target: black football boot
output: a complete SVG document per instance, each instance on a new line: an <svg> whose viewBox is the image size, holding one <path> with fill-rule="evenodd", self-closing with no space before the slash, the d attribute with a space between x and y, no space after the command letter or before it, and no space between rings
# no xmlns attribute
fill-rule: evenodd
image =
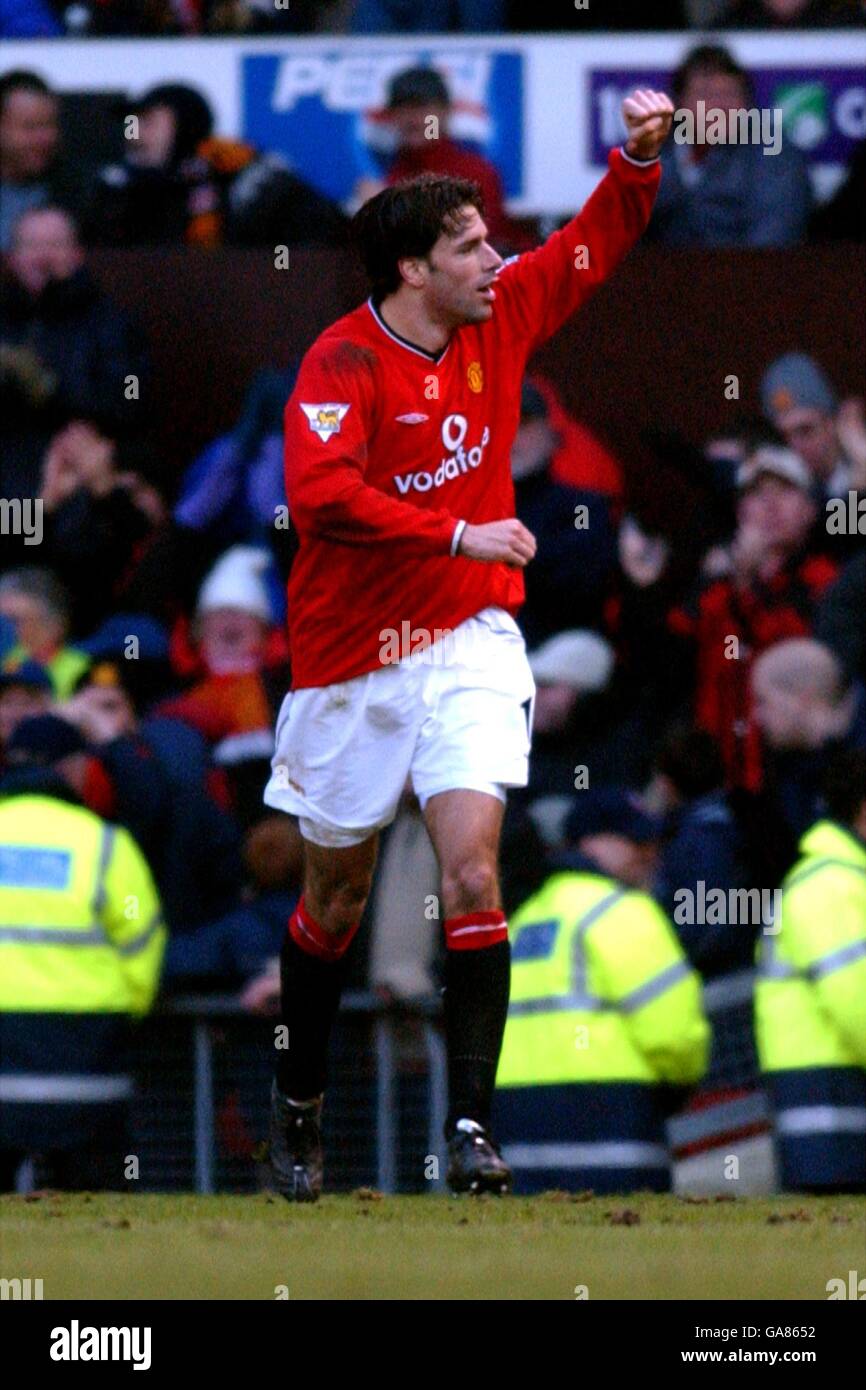
<svg viewBox="0 0 866 1390"><path fill-rule="evenodd" d="M448 1143L449 1164L447 1178L449 1185L454 1193L466 1192L478 1195L484 1193L503 1195L510 1192L512 1184L512 1172L501 1157L488 1132L477 1121L461 1119Z"/></svg>
<svg viewBox="0 0 866 1390"><path fill-rule="evenodd" d="M322 1098L301 1103L295 1103L284 1097L273 1080L271 1100L269 1158L277 1190L287 1201L304 1202L315 1202L321 1194L323 1178L323 1160L320 1128L322 1105Z"/></svg>

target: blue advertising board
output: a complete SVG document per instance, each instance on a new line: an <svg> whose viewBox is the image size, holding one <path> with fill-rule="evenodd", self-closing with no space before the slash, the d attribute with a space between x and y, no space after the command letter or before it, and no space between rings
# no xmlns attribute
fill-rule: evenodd
<svg viewBox="0 0 866 1390"><path fill-rule="evenodd" d="M433 66L445 77L452 100L450 135L489 157L499 170L507 197L522 197L525 179L523 140L524 56L521 52L472 48L353 50L345 47L326 50L244 54L241 61L242 135L260 148L280 152L296 172L321 191L341 203L350 198L358 178L383 176L394 148L394 136L386 111L388 85L395 74L409 67Z"/></svg>
<svg viewBox="0 0 866 1390"><path fill-rule="evenodd" d="M748 67L754 90L754 107L761 109L781 109L784 137L798 147L810 164L846 165L856 145L866 137L866 80L862 64L822 67L818 64L797 66L781 64ZM592 164L604 165L609 148L621 137L620 105L623 97L638 85L667 91L671 76L670 69L656 68L594 66L588 70L586 87L589 111L587 156Z"/></svg>

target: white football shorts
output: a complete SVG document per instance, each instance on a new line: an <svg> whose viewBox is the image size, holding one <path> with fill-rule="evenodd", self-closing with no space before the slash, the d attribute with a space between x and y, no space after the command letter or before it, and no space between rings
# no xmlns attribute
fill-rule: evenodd
<svg viewBox="0 0 866 1390"><path fill-rule="evenodd" d="M271 777L263 795L266 805L298 817L302 837L322 846L343 847L358 844L393 821L408 778L422 808L433 795L455 789L480 790L505 800L505 788L526 786L535 688L522 636L513 618L502 609L490 606L419 652L407 642L411 655L345 682L288 692L282 704L277 723Z"/></svg>

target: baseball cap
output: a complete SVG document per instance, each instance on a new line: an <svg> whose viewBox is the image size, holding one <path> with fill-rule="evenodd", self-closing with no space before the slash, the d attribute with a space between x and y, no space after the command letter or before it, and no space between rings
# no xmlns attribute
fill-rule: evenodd
<svg viewBox="0 0 866 1390"><path fill-rule="evenodd" d="M649 813L638 793L617 787L607 787L582 792L575 799L566 817L563 828L566 841L573 845L588 835L607 833L620 835L638 844L657 840L661 834L661 821Z"/></svg>
<svg viewBox="0 0 866 1390"><path fill-rule="evenodd" d="M24 719L17 727L7 743L7 756L10 764L25 764L49 766L71 755L86 751L88 746L78 729L67 721L55 715L46 714Z"/></svg>
<svg viewBox="0 0 866 1390"><path fill-rule="evenodd" d="M803 353L792 352L775 359L764 374L761 383L761 398L765 417L774 421L778 414L796 408L817 409L826 413L833 413L837 406L836 394L827 376L813 358Z"/></svg>
<svg viewBox="0 0 866 1390"><path fill-rule="evenodd" d="M761 476L769 474L790 483L805 492L811 492L814 480L807 467L796 453L788 449L772 445L764 445L748 455L737 474L737 483L740 490L744 490L752 486Z"/></svg>
<svg viewBox="0 0 866 1390"><path fill-rule="evenodd" d="M615 662L613 649L605 639L591 630L574 629L559 633L548 639L529 655L530 668L538 684L569 684L582 691L590 692L604 689L609 681Z"/></svg>
<svg viewBox="0 0 866 1390"><path fill-rule="evenodd" d="M403 106L450 105L450 98L447 86L441 74L433 68L417 67L405 70L395 75L389 86L387 108L391 110Z"/></svg>

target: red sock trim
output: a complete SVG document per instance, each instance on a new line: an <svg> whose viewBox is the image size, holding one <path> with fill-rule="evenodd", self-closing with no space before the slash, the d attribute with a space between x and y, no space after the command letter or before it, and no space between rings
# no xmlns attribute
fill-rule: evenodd
<svg viewBox="0 0 866 1390"><path fill-rule="evenodd" d="M288 923L288 931L299 948L320 959L331 961L337 961L344 955L358 929L360 922L351 927L343 936L337 938L325 932L319 924L312 918L307 909L302 895Z"/></svg>
<svg viewBox="0 0 866 1390"><path fill-rule="evenodd" d="M447 950L468 950L481 949L495 945L508 938L506 915L500 910L483 910L447 919L444 924Z"/></svg>

